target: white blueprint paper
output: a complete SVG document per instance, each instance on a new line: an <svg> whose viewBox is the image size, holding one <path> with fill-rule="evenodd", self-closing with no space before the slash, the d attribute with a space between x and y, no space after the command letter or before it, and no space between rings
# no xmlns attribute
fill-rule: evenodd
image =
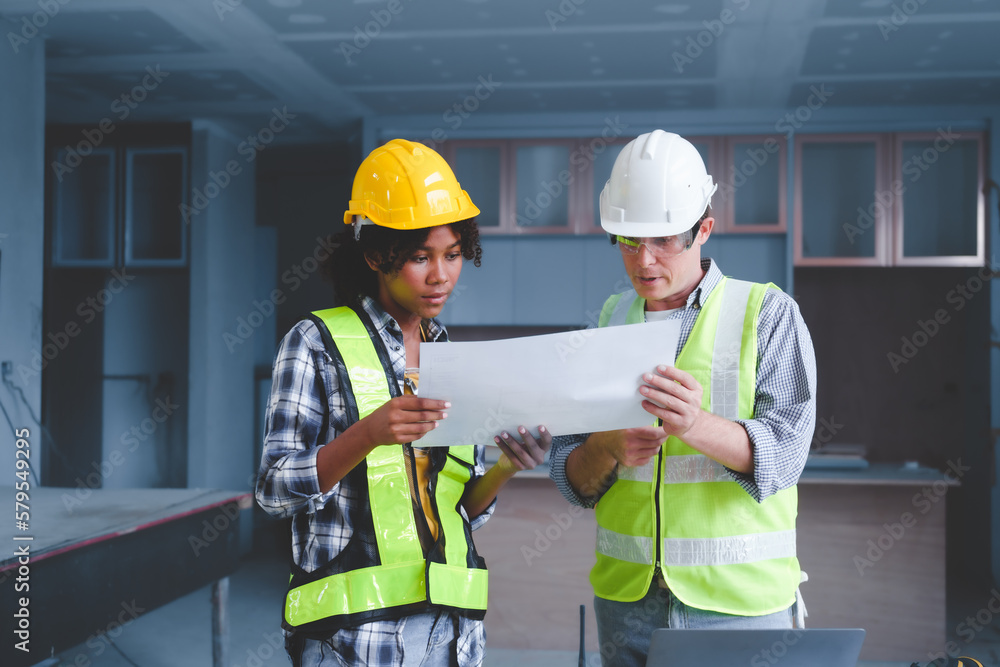
<svg viewBox="0 0 1000 667"><path fill-rule="evenodd" d="M642 374L650 372L658 365L673 365L679 334L679 320L600 328L492 341L421 344L419 396L452 402L446 419L414 444L421 446L442 446L462 444L495 444L492 438L502 430L513 432L522 424L536 435L538 425L544 425L554 436L651 425L654 418L641 407Z"/></svg>

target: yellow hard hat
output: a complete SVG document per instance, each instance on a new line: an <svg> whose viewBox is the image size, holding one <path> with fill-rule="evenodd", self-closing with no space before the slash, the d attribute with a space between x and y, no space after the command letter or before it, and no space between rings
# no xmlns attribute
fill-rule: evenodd
<svg viewBox="0 0 1000 667"><path fill-rule="evenodd" d="M394 139L372 151L362 163L355 176L349 207L344 216L345 224L355 224L355 235L359 232L361 224L371 224L398 229L416 229L447 224L472 218L481 212L462 189L449 165L437 152L422 144L400 139Z"/></svg>

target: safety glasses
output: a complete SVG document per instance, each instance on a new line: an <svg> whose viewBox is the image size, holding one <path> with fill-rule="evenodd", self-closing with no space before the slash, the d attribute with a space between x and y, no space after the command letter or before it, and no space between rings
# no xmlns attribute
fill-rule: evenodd
<svg viewBox="0 0 1000 667"><path fill-rule="evenodd" d="M663 259L674 257L682 253L692 246L694 235L690 229L682 234L664 237L632 237L617 235L617 241L622 253L626 255L635 255L639 253L640 246L646 246L647 250L655 257Z"/></svg>

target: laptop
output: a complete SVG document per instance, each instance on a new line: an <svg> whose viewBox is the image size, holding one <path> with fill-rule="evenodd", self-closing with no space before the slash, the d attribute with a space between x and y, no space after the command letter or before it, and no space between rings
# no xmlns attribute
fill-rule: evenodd
<svg viewBox="0 0 1000 667"><path fill-rule="evenodd" d="M795 629L729 630L693 629L658 629L653 631L646 667L856 667L865 634L864 629Z"/></svg>

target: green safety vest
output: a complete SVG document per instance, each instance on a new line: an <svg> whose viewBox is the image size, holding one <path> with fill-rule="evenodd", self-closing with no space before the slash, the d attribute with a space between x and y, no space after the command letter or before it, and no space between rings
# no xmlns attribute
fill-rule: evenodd
<svg viewBox="0 0 1000 667"><path fill-rule="evenodd" d="M671 435L648 465L637 467L619 466L617 479L596 505L597 533L597 560L589 578L598 597L619 601L636 601L645 595L658 568L672 593L688 606L734 615L757 616L784 610L793 603L801 575L796 555L795 521L797 510L797 488L784 489L758 504L732 477L726 468ZM704 388L702 408L731 420L752 418L755 398L757 356L757 320L766 290L777 287L724 278L703 304L692 331L674 365L692 375ZM645 302L631 291L610 297L602 310L598 326L643 323Z"/></svg>
<svg viewBox="0 0 1000 667"><path fill-rule="evenodd" d="M301 570L292 576L284 610L284 628L308 635L327 636L338 629L384 618L397 618L432 607L453 608L466 616L482 619L487 605L487 571L472 542L470 528L458 508L474 466L474 446L454 446L437 456L431 479L431 495L439 525L438 540L425 556L418 537L407 470L411 460L401 444L376 447L350 474L362 476L357 487L367 489L370 516L363 506L353 517L354 533L349 544L331 563L310 573ZM317 323L339 375L351 418L355 421L368 415L400 392L382 341L367 317L345 306L316 312L312 321ZM361 545L363 530L378 551Z"/></svg>

